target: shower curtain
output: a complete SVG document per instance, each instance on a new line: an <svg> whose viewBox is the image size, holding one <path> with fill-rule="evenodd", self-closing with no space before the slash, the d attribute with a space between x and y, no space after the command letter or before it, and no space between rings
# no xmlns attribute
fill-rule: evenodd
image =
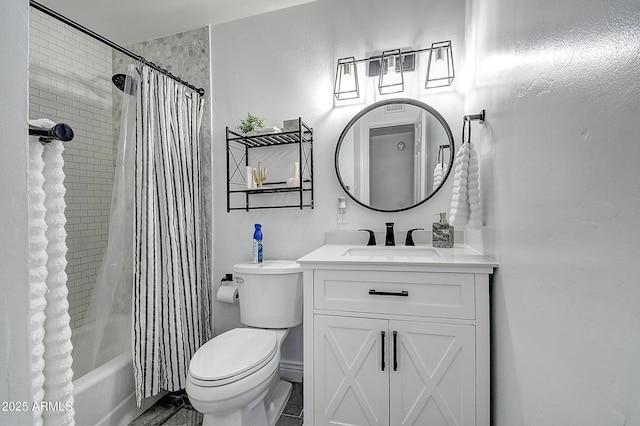
<svg viewBox="0 0 640 426"><path fill-rule="evenodd" d="M203 100L196 92L143 64L129 65L123 97L121 125L110 220L109 241L93 294L87 320L97 325L93 343L94 367L110 359L105 354L131 349L133 359L137 404L163 390L174 391L185 387L189 361L197 349L211 338L211 298L208 274L208 245L206 239L201 167L199 148ZM115 315L130 317L131 328L124 330L111 329L112 324L122 323L108 320ZM119 340L113 336L125 336Z"/></svg>
<svg viewBox="0 0 640 426"><path fill-rule="evenodd" d="M131 324L133 277L133 199L136 114L136 88L137 80L127 77L121 103L121 123L118 138L116 164L112 194L107 247L98 273L85 319L84 325L93 329L93 333L81 333L75 345L80 348L80 352L90 354L90 359L84 360L88 371L93 370L121 353L131 352ZM127 71L128 76L136 76L136 66L130 65ZM120 321L113 320L120 317Z"/></svg>
<svg viewBox="0 0 640 426"><path fill-rule="evenodd" d="M208 272L208 259L204 218L201 165L199 150L203 100L196 92L145 65L138 68L139 78L136 112L134 214L133 354L137 401L139 406L143 398L155 395L163 389L171 391L185 388L189 360L197 349L211 338L210 310L211 300Z"/></svg>

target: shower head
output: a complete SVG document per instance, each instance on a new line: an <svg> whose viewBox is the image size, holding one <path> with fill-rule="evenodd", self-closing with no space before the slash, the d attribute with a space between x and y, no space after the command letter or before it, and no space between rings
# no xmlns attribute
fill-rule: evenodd
<svg viewBox="0 0 640 426"><path fill-rule="evenodd" d="M124 92L127 75L125 74L116 74L112 76L112 81L115 86L120 90ZM129 91L126 92L129 94L134 94L135 88L132 86Z"/></svg>
<svg viewBox="0 0 640 426"><path fill-rule="evenodd" d="M124 74L117 74L113 75L112 80L113 83L119 90L124 91L124 87L126 79L126 75Z"/></svg>

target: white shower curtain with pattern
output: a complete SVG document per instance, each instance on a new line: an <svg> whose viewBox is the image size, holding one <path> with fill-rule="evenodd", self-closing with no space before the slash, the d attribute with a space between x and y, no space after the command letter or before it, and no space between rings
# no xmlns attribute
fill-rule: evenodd
<svg viewBox="0 0 640 426"><path fill-rule="evenodd" d="M199 147L203 100L196 92L145 65L138 65L137 72L138 79L136 105L133 245L134 267L133 294L133 359L138 406L143 398L155 395L163 389L170 391L185 388L189 361L196 350L210 339L212 334L210 317L211 293L208 272L208 251L206 239L203 188Z"/></svg>

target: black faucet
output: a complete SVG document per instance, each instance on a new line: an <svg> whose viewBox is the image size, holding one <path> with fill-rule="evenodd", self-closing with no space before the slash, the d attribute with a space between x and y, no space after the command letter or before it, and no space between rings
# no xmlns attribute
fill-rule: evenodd
<svg viewBox="0 0 640 426"><path fill-rule="evenodd" d="M376 244L375 235L374 231L366 229L359 229L359 231L365 231L369 233L369 239L367 243L367 246L375 246Z"/></svg>
<svg viewBox="0 0 640 426"><path fill-rule="evenodd" d="M385 223L386 227L385 247L386 246L395 246L394 230L393 229L394 223L388 222L390 223Z"/></svg>
<svg viewBox="0 0 640 426"><path fill-rule="evenodd" d="M422 228L417 228L413 229L410 229L407 233L405 242L405 246L415 246L412 233L417 230L425 230Z"/></svg>

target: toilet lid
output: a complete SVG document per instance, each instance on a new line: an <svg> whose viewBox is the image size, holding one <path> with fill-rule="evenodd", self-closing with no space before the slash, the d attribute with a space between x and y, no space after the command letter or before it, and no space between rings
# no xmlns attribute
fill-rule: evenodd
<svg viewBox="0 0 640 426"><path fill-rule="evenodd" d="M263 367L277 354L277 338L274 331L261 329L237 328L221 334L204 344L192 357L189 367L189 375L199 381L210 382L209 386L216 386L236 381L249 375Z"/></svg>
<svg viewBox="0 0 640 426"><path fill-rule="evenodd" d="M254 264L253 262L249 261L241 262L233 265L233 269L235 273L258 274L295 274L301 272L300 264L292 260L266 260L261 263Z"/></svg>

